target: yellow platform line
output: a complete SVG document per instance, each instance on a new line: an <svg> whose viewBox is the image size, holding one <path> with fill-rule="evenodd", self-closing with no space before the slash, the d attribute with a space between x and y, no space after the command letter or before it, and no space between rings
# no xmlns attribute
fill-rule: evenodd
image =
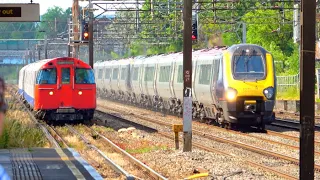
<svg viewBox="0 0 320 180"><path fill-rule="evenodd" d="M83 175L74 164L70 161L69 157L65 154L61 148L56 148L58 149L55 149L57 153L58 153L61 158L66 164L73 174L77 179L85 180L85 177Z"/></svg>

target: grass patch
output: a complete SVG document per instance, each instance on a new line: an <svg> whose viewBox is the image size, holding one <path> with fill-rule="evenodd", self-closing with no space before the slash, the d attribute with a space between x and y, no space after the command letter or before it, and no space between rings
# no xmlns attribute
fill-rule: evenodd
<svg viewBox="0 0 320 180"><path fill-rule="evenodd" d="M299 100L300 96L299 90L300 92L300 90L295 87L292 87L288 88L284 90L279 91L279 88L278 90L276 98L278 100Z"/></svg>
<svg viewBox="0 0 320 180"><path fill-rule="evenodd" d="M28 114L20 110L9 110L4 121L4 127L2 136L0 138L0 148L22 148L39 147L43 147L48 144L48 142L42 131L36 127L32 121L30 120Z"/></svg>
<svg viewBox="0 0 320 180"><path fill-rule="evenodd" d="M110 127L106 127L98 126L95 125L91 127L96 131L99 132L107 131L105 132L111 132L116 131Z"/></svg>
<svg viewBox="0 0 320 180"><path fill-rule="evenodd" d="M148 153L152 151L161 150L166 150L167 148L167 146L152 146L150 147L140 147L136 149L126 149L127 152L131 154L139 154Z"/></svg>

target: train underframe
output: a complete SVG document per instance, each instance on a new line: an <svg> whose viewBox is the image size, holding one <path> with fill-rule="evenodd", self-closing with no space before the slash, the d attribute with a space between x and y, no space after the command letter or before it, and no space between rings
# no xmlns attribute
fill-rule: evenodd
<svg viewBox="0 0 320 180"><path fill-rule="evenodd" d="M41 110L34 110L26 100L22 97L21 98L26 106L28 108L32 111L37 119L39 119L49 121L61 121L59 120L72 121L78 120L85 121L91 121L93 118L95 109L80 109L66 108Z"/></svg>
<svg viewBox="0 0 320 180"><path fill-rule="evenodd" d="M267 101L263 101L261 97L246 97L242 98L238 98L235 102L220 101L218 105L205 106L204 104L194 101L192 105L192 115L194 119L200 119L201 121L208 120L213 123L213 121L223 127L230 128L234 125L243 125L256 126L260 129L264 129L266 124L270 124L274 119L273 106L274 108L274 100ZM181 117L183 113L183 105L182 100L176 98L164 99L162 97L156 96L151 97L147 95L143 94L138 95L134 93L116 92L109 92L104 90L102 94L98 92L99 97L110 99L117 101L124 102L127 104L141 105L139 106L157 111L158 111L175 115ZM245 104L246 99L247 100L256 101L252 104Z"/></svg>
<svg viewBox="0 0 320 180"><path fill-rule="evenodd" d="M45 110L37 111L36 113L37 115L38 113L37 118L50 121L75 121L79 120L84 121L91 121L93 118L95 109L81 109L65 108L61 108L59 109Z"/></svg>

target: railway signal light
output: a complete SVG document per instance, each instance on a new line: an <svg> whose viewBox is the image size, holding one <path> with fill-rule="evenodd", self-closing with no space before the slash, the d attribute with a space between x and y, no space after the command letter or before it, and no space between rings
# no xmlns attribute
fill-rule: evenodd
<svg viewBox="0 0 320 180"><path fill-rule="evenodd" d="M197 21L193 21L195 22L192 24L192 40L197 40L198 38L197 23Z"/></svg>
<svg viewBox="0 0 320 180"><path fill-rule="evenodd" d="M84 41L88 41L89 39L89 26L87 22L83 22L82 36L82 40Z"/></svg>

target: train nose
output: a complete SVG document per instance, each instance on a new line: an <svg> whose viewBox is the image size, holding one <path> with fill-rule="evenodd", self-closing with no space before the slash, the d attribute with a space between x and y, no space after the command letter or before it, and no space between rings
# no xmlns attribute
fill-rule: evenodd
<svg viewBox="0 0 320 180"><path fill-rule="evenodd" d="M245 108L245 110L249 111L253 111L255 108L255 106L253 105L246 105Z"/></svg>

